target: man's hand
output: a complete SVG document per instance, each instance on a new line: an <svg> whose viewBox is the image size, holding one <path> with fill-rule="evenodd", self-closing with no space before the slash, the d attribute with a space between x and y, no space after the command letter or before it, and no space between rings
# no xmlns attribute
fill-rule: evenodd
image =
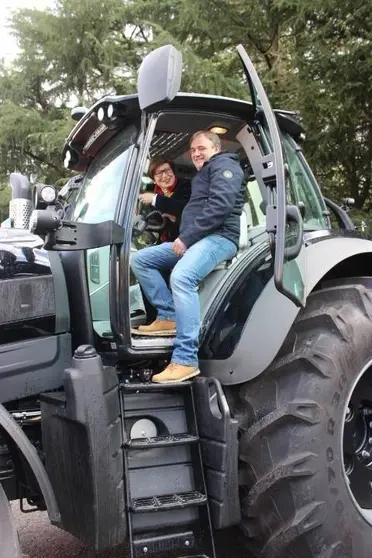
<svg viewBox="0 0 372 558"><path fill-rule="evenodd" d="M147 193L140 194L139 199L144 205L149 205L152 203L153 199L156 194L149 192L145 192Z"/></svg>
<svg viewBox="0 0 372 558"><path fill-rule="evenodd" d="M173 242L172 247L173 252L176 254L176 255L182 257L185 252L187 248L185 244L178 238Z"/></svg>

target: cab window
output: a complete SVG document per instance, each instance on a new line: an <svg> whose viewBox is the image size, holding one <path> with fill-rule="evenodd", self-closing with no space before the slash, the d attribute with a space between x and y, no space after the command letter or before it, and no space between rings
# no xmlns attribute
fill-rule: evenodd
<svg viewBox="0 0 372 558"><path fill-rule="evenodd" d="M137 129L133 126L128 126L113 139L102 151L92 163L87 172L76 199L75 205L71 212L71 220L92 223L99 223L108 220L114 219L122 177L126 165L128 160L129 149L134 143L137 136Z"/></svg>
<svg viewBox="0 0 372 558"><path fill-rule="evenodd" d="M328 228L328 221L325 214L326 208L322 196L314 179L308 171L300 155L296 144L290 136L285 135L283 145L288 166L290 187L289 196L291 198L289 202L298 205L299 201L303 203L305 208L303 220L305 229L311 230Z"/></svg>

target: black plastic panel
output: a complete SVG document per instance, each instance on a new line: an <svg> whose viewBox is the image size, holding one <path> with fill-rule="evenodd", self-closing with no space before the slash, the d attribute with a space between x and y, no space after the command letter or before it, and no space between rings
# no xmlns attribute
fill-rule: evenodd
<svg viewBox="0 0 372 558"><path fill-rule="evenodd" d="M44 276L24 277L15 277L11 279L0 281L0 343L1 341L1 324L9 324L17 322L21 322L29 319L55 315L55 310L54 287L53 280L51 275Z"/></svg>
<svg viewBox="0 0 372 558"><path fill-rule="evenodd" d="M72 344L73 350L80 345L85 344L94 345L94 338L89 294L87 281L85 252L81 251L61 252L60 256L67 287L69 305L71 310L71 322Z"/></svg>
<svg viewBox="0 0 372 558"><path fill-rule="evenodd" d="M70 334L66 333L60 335L45 337L3 345L0 345L0 403L34 395L46 390L56 389L62 385L62 377L64 369L71 364L71 341Z"/></svg>
<svg viewBox="0 0 372 558"><path fill-rule="evenodd" d="M55 302L55 329L54 333L61 333L70 331L70 312L66 281L64 272L59 254L54 252L50 252L48 254L51 267L54 286Z"/></svg>
<svg viewBox="0 0 372 558"><path fill-rule="evenodd" d="M103 368L100 357L96 356L91 358L72 359L74 368L66 369L64 377L64 392L41 394L41 402L43 445L46 461L46 468L53 486L61 515L63 527L96 550L114 546L125 541L126 531L123 474L122 441L119 401L116 372L114 368Z"/></svg>
<svg viewBox="0 0 372 558"><path fill-rule="evenodd" d="M198 377L194 383L194 391L199 433L201 441L202 453L213 525L215 529L222 529L239 523L241 517L238 487L238 421L231 418L228 404L220 384L215 378Z"/></svg>

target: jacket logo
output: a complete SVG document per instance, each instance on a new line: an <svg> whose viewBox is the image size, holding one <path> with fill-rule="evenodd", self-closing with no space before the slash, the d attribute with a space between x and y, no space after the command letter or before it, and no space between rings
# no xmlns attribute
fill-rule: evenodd
<svg viewBox="0 0 372 558"><path fill-rule="evenodd" d="M223 172L223 176L226 178L231 179L233 176L233 174L231 170L226 170Z"/></svg>

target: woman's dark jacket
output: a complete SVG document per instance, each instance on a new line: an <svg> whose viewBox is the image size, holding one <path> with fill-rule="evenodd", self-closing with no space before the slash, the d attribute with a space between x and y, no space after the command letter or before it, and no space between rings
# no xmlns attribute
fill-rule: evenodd
<svg viewBox="0 0 372 558"><path fill-rule="evenodd" d="M171 196L168 197L158 191L154 205L156 210L163 214L169 214L176 217L176 221L174 223L168 219L166 227L161 236L162 243L166 241L171 242L177 238L179 233L179 227L183 210L190 198L191 192L191 185L189 181L183 180L179 180L176 184Z"/></svg>

